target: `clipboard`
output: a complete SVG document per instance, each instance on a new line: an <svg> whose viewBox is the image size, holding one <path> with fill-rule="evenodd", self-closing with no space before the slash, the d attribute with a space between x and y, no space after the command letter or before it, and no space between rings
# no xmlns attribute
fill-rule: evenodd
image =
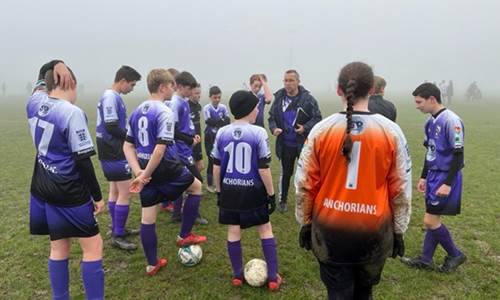
<svg viewBox="0 0 500 300"><path fill-rule="evenodd" d="M310 120L310 117L300 106L297 110L296 116L293 122L294 129L295 128L299 127L296 125L303 125L308 121Z"/></svg>

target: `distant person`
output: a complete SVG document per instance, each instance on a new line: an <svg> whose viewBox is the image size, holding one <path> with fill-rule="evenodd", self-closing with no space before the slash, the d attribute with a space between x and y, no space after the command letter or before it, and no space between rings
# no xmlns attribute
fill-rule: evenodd
<svg viewBox="0 0 500 300"><path fill-rule="evenodd" d="M482 95L480 89L479 89L476 81L473 81L469 86L467 89L466 94L466 99L469 101L473 101L478 100L482 98Z"/></svg>
<svg viewBox="0 0 500 300"><path fill-rule="evenodd" d="M6 94L6 84L4 81L2 84L2 95L5 96Z"/></svg>
<svg viewBox="0 0 500 300"><path fill-rule="evenodd" d="M278 211L282 213L287 212L287 198L291 178L294 172L295 161L298 157L306 139L313 126L320 121L322 118L317 101L300 83L300 78L299 73L295 70L287 70L284 75L284 88L277 91L274 95L274 101L269 112L269 129L276 138L276 154L281 162L281 174L279 187L280 195L278 207Z"/></svg>
<svg viewBox="0 0 500 300"><path fill-rule="evenodd" d="M200 104L201 94L201 86L199 83L196 88L193 89L191 97L189 97L190 117L193 124L195 128L195 134L200 136L200 141L202 140L201 127L201 112L202 108ZM196 167L200 173L204 169L204 165L202 151L202 146L201 142L193 146L193 159Z"/></svg>
<svg viewBox="0 0 500 300"><path fill-rule="evenodd" d="M258 106L259 112L255 121L255 125L262 127L264 127L264 119L265 105L270 104L273 97L267 82L267 77L263 74L255 74L250 77L250 89L253 94L260 100Z"/></svg>
<svg viewBox="0 0 500 300"><path fill-rule="evenodd" d="M126 106L121 96L132 92L137 82L141 79L141 75L133 68L129 66L121 66L116 72L113 83L109 89L105 90L100 99L97 106L96 141L99 159L104 176L109 183L108 208L111 220L112 242L112 246L124 250L137 250L137 245L127 239L128 235L135 235L139 234L139 230L128 230L125 226L129 215L130 195L129 188L132 177L131 171L123 152L123 145L126 137L127 127L127 115Z"/></svg>
<svg viewBox="0 0 500 300"><path fill-rule="evenodd" d="M85 113L75 105L77 94L75 85L76 79L72 71L68 69L62 61L55 60L44 65L40 70L37 89L29 99L26 107L26 111L36 152L36 161L33 171L30 192L30 233L34 235L48 235L50 239L50 252L48 262L48 267L53 299L70 299L69 282L70 278L69 259L73 239L77 239L83 254L79 263L86 299L104 299L103 243L95 215L103 211L104 205L100 188L91 159L95 152Z"/></svg>
<svg viewBox="0 0 500 300"><path fill-rule="evenodd" d="M382 77L378 76L374 76L374 94L369 97L369 101L368 108L370 112L377 113L382 115L394 122L396 122L397 110L394 104L383 97L385 92L386 82Z"/></svg>
<svg viewBox="0 0 500 300"><path fill-rule="evenodd" d="M448 93L447 95L448 89L448 85L445 80L442 80L439 85L439 87L441 94L441 99L443 104L447 104L448 102Z"/></svg>
<svg viewBox="0 0 500 300"><path fill-rule="evenodd" d="M213 180L213 159L211 155L217 133L220 128L230 123L229 113L227 107L223 104L220 103L222 95L221 89L217 86L212 86L209 90L210 103L206 104L203 108L203 113L206 125L205 128L205 148L208 159L207 174L207 191L211 193L215 193L215 188Z"/></svg>
<svg viewBox="0 0 500 300"><path fill-rule="evenodd" d="M313 128L301 153L295 178L296 194L295 217L302 226L299 237L299 245L307 250L312 250L319 263L320 276L327 289L329 299L372 299L372 287L379 283L386 259L404 255L404 242L403 235L408 227L411 211L411 162L406 139L400 127L383 116L368 111L368 96L373 84L373 73L371 67L361 62L353 62L343 67L339 74L337 94L341 97L345 110L327 117Z"/></svg>
<svg viewBox="0 0 500 300"><path fill-rule="evenodd" d="M447 93L448 97L448 105L451 105L452 103L452 98L454 94L454 90L453 81L451 80L449 80Z"/></svg>
<svg viewBox="0 0 500 300"><path fill-rule="evenodd" d="M416 108L423 113L430 115L425 124L424 129L425 137L424 144L427 149L423 170L416 189L425 195L425 203L426 211L424 215L424 224L427 229L423 243L421 255L415 258L405 258L401 261L412 268L434 270L433 256L437 246L441 245L447 253L443 263L437 270L444 272L452 272L465 262L467 258L463 252L456 246L448 229L442 222L442 215L450 216L459 215L461 208L462 182L462 169L464 165L464 124L457 114L446 108L442 103L438 87L427 82L417 87L412 94L415 98Z"/></svg>

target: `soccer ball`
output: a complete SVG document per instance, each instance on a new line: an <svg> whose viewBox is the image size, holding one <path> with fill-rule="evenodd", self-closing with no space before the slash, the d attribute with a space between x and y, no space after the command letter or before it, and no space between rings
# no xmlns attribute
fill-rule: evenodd
<svg viewBox="0 0 500 300"><path fill-rule="evenodd" d="M255 287L259 287L265 284L267 280L267 264L264 260L260 259L252 259L245 264L244 271L244 277L247 283L251 286Z"/></svg>
<svg viewBox="0 0 500 300"><path fill-rule="evenodd" d="M192 245L188 246L179 248L178 252L177 257L181 264L191 267L196 265L201 261L203 253L201 246L197 245Z"/></svg>

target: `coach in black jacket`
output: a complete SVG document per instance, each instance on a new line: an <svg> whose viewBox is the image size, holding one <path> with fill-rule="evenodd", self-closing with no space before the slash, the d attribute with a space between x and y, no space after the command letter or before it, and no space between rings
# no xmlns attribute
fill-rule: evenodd
<svg viewBox="0 0 500 300"><path fill-rule="evenodd" d="M386 86L386 82L383 78L379 76L375 76L374 85L374 94L370 96L369 101L368 108L370 112L377 113L382 115L394 122L396 122L397 110L394 104L388 100L384 99L385 88Z"/></svg>
<svg viewBox="0 0 500 300"><path fill-rule="evenodd" d="M280 179L280 196L278 209L281 213L287 211L287 197L291 176L293 175L295 162L299 155L305 140L314 125L319 122L322 118L317 102L313 96L303 87L299 85L300 81L298 72L294 70L287 70L284 76L284 88L277 91L274 95L274 101L270 109L269 116L269 128L273 135L277 137L276 142L276 154L281 161L282 173Z"/></svg>

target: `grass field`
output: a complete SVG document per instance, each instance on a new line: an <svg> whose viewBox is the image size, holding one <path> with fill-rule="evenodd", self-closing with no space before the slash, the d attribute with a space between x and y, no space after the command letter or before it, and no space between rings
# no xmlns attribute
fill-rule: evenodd
<svg viewBox="0 0 500 300"><path fill-rule="evenodd" d="M389 259L384 270L382 281L375 289L376 299L500 299L500 237L497 225L500 221L500 139L498 134L500 127L500 105L491 100L482 104L456 103L452 108L465 120L466 136L463 203L461 215L444 219L458 244L468 256L468 262L455 273L451 274L409 270L397 260ZM106 235L109 218L107 212L98 217L105 242L104 266L106 274L106 296L110 299L246 299L325 299L326 291L319 278L318 266L312 254L299 248L297 243L298 229L292 209L285 214L274 213L271 218L278 243L279 269L287 281L280 292L270 295L266 290L247 286L237 290L230 286L231 271L226 249L226 228L218 224L215 197L211 194L205 194L201 210L211 223L207 226L194 228L197 233L206 234L210 241L203 247L204 255L201 265L191 268L184 267L176 261L175 239L179 226L170 223L170 216L162 212L158 218L159 254L167 256L171 262L153 278L145 277L145 260L141 248L132 254L112 248ZM0 155L1 159L0 178L0 299L48 299L51 295L47 272L48 238L30 236L28 226L28 196L34 155L34 151L25 117L23 96L0 100ZM413 161L414 184L419 176L424 155L422 127L425 117L413 107L410 97L404 96L398 104L398 121L409 140ZM412 221L405 237L407 255L418 255L423 235L422 229L423 199L414 189ZM71 294L74 299L83 299L84 295L79 270L79 258L81 254L78 244L74 242L70 264ZM256 230L250 229L244 232L242 244L244 260L263 256ZM91 132L95 127L95 98L87 97L78 103L88 113ZM330 96L320 98L323 113L327 115L339 109L338 98ZM140 206L134 197L128 226L138 227L140 222ZM107 195L107 186L96 160L94 161L104 195ZM140 98L136 95L127 96L130 111ZM273 174L276 182L279 175L278 161L273 157ZM445 252L439 247L435 259L441 263ZM140 244L138 236L135 241Z"/></svg>

